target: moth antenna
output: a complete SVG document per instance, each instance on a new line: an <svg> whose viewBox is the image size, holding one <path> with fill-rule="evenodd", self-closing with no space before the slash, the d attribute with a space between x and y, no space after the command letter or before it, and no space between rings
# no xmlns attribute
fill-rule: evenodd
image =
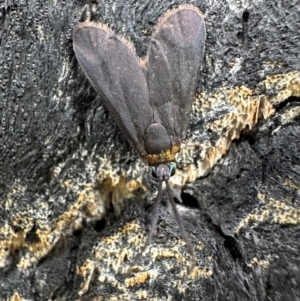
<svg viewBox="0 0 300 301"><path fill-rule="evenodd" d="M152 212L151 223L150 229L145 243L138 255L137 255L133 261L129 270L126 274L130 273L130 272L132 268L140 259L143 253L147 247L150 243L156 229L159 216L159 210L162 198L162 185L163 181L161 180L160 179L158 189L158 193L156 198Z"/></svg>
<svg viewBox="0 0 300 301"><path fill-rule="evenodd" d="M192 258L192 262L189 271L190 272L192 271L195 265L195 259L194 248L184 227L182 219L176 207L176 205L173 196L172 191L169 185L168 180L165 180L167 191L170 203L171 203L173 211L174 212L176 221L179 227L180 232L183 239L186 243L188 252L189 252Z"/></svg>

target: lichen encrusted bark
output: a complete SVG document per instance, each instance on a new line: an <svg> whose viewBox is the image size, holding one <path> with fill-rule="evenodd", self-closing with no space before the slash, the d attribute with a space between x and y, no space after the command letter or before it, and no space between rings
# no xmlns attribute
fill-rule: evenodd
<svg viewBox="0 0 300 301"><path fill-rule="evenodd" d="M141 246L148 229L149 217L148 202L153 200L155 185L147 168L130 147L78 66L72 50L72 32L74 25L80 22L84 1L35 1L0 2L2 24L0 49L1 81L1 128L0 189L1 193L0 222L0 300L43 300L47 299L90 300L173 300L298 300L300 278L298 253L299 213L299 144L300 84L299 47L300 11L297 1L191 1L203 12L207 30L206 52L185 145L178 159L179 167L172 185L182 190L183 206L178 206L196 250L197 265L190 275L185 272L189 256L181 240L175 221L167 206L162 209L158 229L152 244L133 273L126 278L123 273ZM94 21L104 22L133 42L140 57L145 55L154 24L166 10L185 2L140 0L126 1L98 1Z"/></svg>

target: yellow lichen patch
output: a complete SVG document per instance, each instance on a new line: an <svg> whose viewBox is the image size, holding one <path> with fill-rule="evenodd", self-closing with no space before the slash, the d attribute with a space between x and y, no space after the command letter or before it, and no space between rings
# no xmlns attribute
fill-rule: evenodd
<svg viewBox="0 0 300 301"><path fill-rule="evenodd" d="M63 162L53 167L50 171L50 175L52 180L54 180L58 178L61 173L62 170L65 164L65 162Z"/></svg>
<svg viewBox="0 0 300 301"><path fill-rule="evenodd" d="M27 248L30 254L33 254L20 259L18 266L20 268L27 268L33 265L41 258L45 256L53 249L62 247L65 243L68 236L72 234L72 232L82 227L82 222L83 218L90 218L94 217L99 218L103 217L105 213L105 199L103 199L97 190L93 189L92 185L86 185L84 189L80 192L76 203L67 211L62 214L58 219L55 226L50 226L37 229L35 233L38 239L36 243L24 243L23 247Z"/></svg>
<svg viewBox="0 0 300 301"><path fill-rule="evenodd" d="M194 267L190 274L190 278L192 279L201 278L208 278L212 276L213 272L211 269L206 268L202 268L195 266L197 267Z"/></svg>
<svg viewBox="0 0 300 301"><path fill-rule="evenodd" d="M199 177L204 175L209 169L213 167L216 163L227 151L231 144L232 140L239 138L241 133L244 129L252 129L257 123L260 118L267 119L275 113L274 106L282 102L291 96L300 96L300 71L295 71L284 74L280 74L269 76L261 83L265 90L278 91L276 95L269 97L266 95L262 95L260 91L252 90L245 86L231 88L225 87L220 88L217 92L209 94L205 92L200 93L193 104L193 113L197 116L205 121L206 130L214 132L216 137L214 141L202 139L199 143L192 141L190 148L182 145L181 149L181 153L177 161L190 162L190 166L184 167L183 171L177 170L176 175L171 179L172 183L179 185L183 185L188 181L192 181ZM300 114L299 108L290 108L286 114L282 117L287 122ZM227 107L224 114L219 113L221 109ZM194 161L194 150L196 150L197 162ZM211 116L218 116L218 119L211 118Z"/></svg>
<svg viewBox="0 0 300 301"><path fill-rule="evenodd" d="M84 277L86 276L87 271L90 271L94 269L94 262L89 259L80 267L77 267L76 272L76 274L81 276Z"/></svg>
<svg viewBox="0 0 300 301"><path fill-rule="evenodd" d="M141 188L142 190L146 191L147 189L147 187L140 182L135 180L130 180L130 181L126 183L126 187L128 191L132 193Z"/></svg>
<svg viewBox="0 0 300 301"><path fill-rule="evenodd" d="M140 290L136 292L136 297L139 299L137 300L149 299L147 298L148 296L148 292L145 290Z"/></svg>
<svg viewBox="0 0 300 301"><path fill-rule="evenodd" d="M253 268L259 266L265 268L266 268L271 264L268 261L264 260L260 260L256 257L254 257L251 261L251 262L247 264L247 266Z"/></svg>
<svg viewBox="0 0 300 301"><path fill-rule="evenodd" d="M295 190L300 191L300 186L295 183L295 182L290 179L286 179L284 182L284 185L290 188L295 189Z"/></svg>
<svg viewBox="0 0 300 301"><path fill-rule="evenodd" d="M139 246L144 243L144 239L143 234L140 233L140 226L134 221L127 224L115 233L102 239L99 243L95 246L93 251L95 260L112 269L116 272L121 272L126 270L126 266L130 258L131 260L133 256L131 247L126 248L121 242L125 239L129 242Z"/></svg>
<svg viewBox="0 0 300 301"><path fill-rule="evenodd" d="M178 292L182 294L184 294L187 287L189 287L191 282L190 281L193 280L201 278L207 278L211 277L213 273L212 269L206 268L202 268L195 266L192 271L188 272L190 270L186 269L181 270L181 274L180 272L181 277L177 279L172 281L172 286L176 288L177 288ZM189 281L188 281L182 279L186 279L187 276L189 280Z"/></svg>
<svg viewBox="0 0 300 301"><path fill-rule="evenodd" d="M182 282L181 278L179 281L179 279L174 281L172 281L172 285L175 289L176 287L177 289L180 294L184 294L186 290L187 286L187 284L182 283Z"/></svg>
<svg viewBox="0 0 300 301"><path fill-rule="evenodd" d="M26 299L22 298L17 291L16 293L13 293L15 294L11 297L10 301L26 301Z"/></svg>
<svg viewBox="0 0 300 301"><path fill-rule="evenodd" d="M289 123L293 120L300 117L300 107L290 107L285 110L281 116L282 123L284 124Z"/></svg>
<svg viewBox="0 0 300 301"><path fill-rule="evenodd" d="M267 195L262 193L258 192L257 196L258 198L261 202L265 202L267 198Z"/></svg>
<svg viewBox="0 0 300 301"><path fill-rule="evenodd" d="M194 244L194 249L200 251L202 251L204 247L202 244L196 244L195 246Z"/></svg>
<svg viewBox="0 0 300 301"><path fill-rule="evenodd" d="M186 243L181 240L180 240L175 244L176 246L169 248L161 248L151 247L150 251L151 257L153 261L169 259L175 259L177 260L171 262L171 264L168 263L168 261L164 261L165 265L168 269L172 269L174 266L179 264L185 267L182 270L185 276L188 275L188 262L187 258L183 256L184 254L179 248L178 246L183 246L184 248ZM199 251L203 249L204 248L200 245L196 245L194 249Z"/></svg>
<svg viewBox="0 0 300 301"><path fill-rule="evenodd" d="M69 180L64 180L66 181L62 182L62 184L66 189L71 188L71 187L73 183L74 182L70 179L67 179Z"/></svg>
<svg viewBox="0 0 300 301"><path fill-rule="evenodd" d="M126 286L129 287L135 286L137 285L144 284L149 278L150 280L149 273L147 272L139 272L134 275L134 277L127 278L125 281Z"/></svg>
<svg viewBox="0 0 300 301"><path fill-rule="evenodd" d="M15 180L15 181L12 186L10 191L7 195L5 199L1 195L1 207L6 210L10 210L16 206L16 204L14 201L17 195L17 197L22 197L25 192L27 188L27 187L20 184L18 180ZM5 233L0 233L3 234Z"/></svg>
<svg viewBox="0 0 300 301"><path fill-rule="evenodd" d="M1 230L7 235L5 236L9 236L12 238L9 240L4 240L0 241L0 267L4 267L10 264L12 260L12 256L14 256L16 251L21 247L19 246L24 246L25 244L25 235L24 231L20 231L15 232L9 225L5 224L2 228Z"/></svg>
<svg viewBox="0 0 300 301"><path fill-rule="evenodd" d="M288 200L282 201L278 201L271 199L265 199L263 203L264 205L263 207L257 210L253 213L247 215L239 224L236 229L237 234L241 229L246 227L250 224L257 224L268 221L269 223L287 225L300 225L300 210L286 204L290 201Z"/></svg>
<svg viewBox="0 0 300 301"><path fill-rule="evenodd" d="M223 118L212 122L207 124L207 128L215 132L222 133L222 136L230 139L231 140L238 138L242 130L248 126L249 129L252 129L257 122L260 117L268 118L274 111L272 104L263 97L255 96L253 91L243 86L231 90L225 89L223 94L227 95L227 102L235 107L232 112L225 114Z"/></svg>
<svg viewBox="0 0 300 301"><path fill-rule="evenodd" d="M93 301L103 301L108 300L106 296L98 296L89 300ZM78 301L80 300L75 300Z"/></svg>
<svg viewBox="0 0 300 301"><path fill-rule="evenodd" d="M81 267L77 267L76 273L82 277L84 278L84 282L81 283L80 288L79 295L83 295L88 290L90 283L93 278L95 269L95 263L92 261L88 259Z"/></svg>
<svg viewBox="0 0 300 301"><path fill-rule="evenodd" d="M154 260L155 260L163 258L175 258L182 262L182 260L180 260L181 255L179 250L177 247L167 248L160 248L152 247L151 250L151 255Z"/></svg>
<svg viewBox="0 0 300 301"><path fill-rule="evenodd" d="M135 222L129 222L131 223L126 223L122 229L122 232L126 234L129 234L134 231L140 231L141 229L139 225Z"/></svg>
<svg viewBox="0 0 300 301"><path fill-rule="evenodd" d="M272 217L271 222L285 225L287 224L292 225L296 225L300 224L300 210L297 209L285 204L285 203L278 201L271 201L269 205L275 213Z"/></svg>
<svg viewBox="0 0 300 301"><path fill-rule="evenodd" d="M192 182L197 178L203 176L209 169L213 167L216 163L227 151L231 143L231 138L227 137L224 137L219 139L214 147L207 147L204 151L204 158L197 161L197 167L193 164L186 164L182 170L177 170L175 175L170 179L170 183L174 185L175 184L182 186L187 182ZM238 137L237 131L234 130L229 132L231 137ZM190 157L184 153L186 152L183 149L182 158Z"/></svg>
<svg viewBox="0 0 300 301"><path fill-rule="evenodd" d="M205 92L201 92L196 98L193 104L192 109L192 110L195 115L199 115L201 113L205 114L215 108L220 108L224 107L224 103L226 95L225 93L224 95L224 91L225 87L221 88L217 91L215 93L211 94Z"/></svg>
<svg viewBox="0 0 300 301"><path fill-rule="evenodd" d="M232 107L232 111L222 116L222 118L206 124L206 128L218 134L219 138L215 142L213 147L209 141L204 141L200 143L201 151L201 156L197 163L197 168L190 165L182 174L178 172L178 176L182 179L175 179L177 184L183 185L187 180L192 181L196 178L204 175L206 171L213 167L218 160L226 153L230 146L232 140L239 138L242 131L247 127L250 129L256 124L259 118L268 118L274 111L272 104L264 97L255 96L253 91L242 86L234 89L223 88L222 93L218 93L217 96L210 97L202 93L200 97L203 104L208 103L210 105L202 106L201 109L203 111L211 109L220 105L216 99L219 95L224 102L224 96ZM183 146L183 158L188 158L189 154ZM203 99L203 97L207 97L207 99ZM192 147L195 146L195 142Z"/></svg>
<svg viewBox="0 0 300 301"><path fill-rule="evenodd" d="M81 294L83 294L88 290L90 283L91 275L95 274L99 275L97 286L99 287L109 284L120 292L118 296L111 296L111 298L119 298L126 296L126 292L130 291L132 287L137 287L145 285L149 285L161 275L160 268L164 271L172 271L179 266L180 270L177 275L173 275L178 282L178 292L185 284L179 285L183 278L188 277L193 281L200 278L206 277L209 273L207 268L205 275L205 268L196 268L190 277L189 264L190 260L189 255L185 258L186 253L184 240L176 239L176 243L170 240L169 244L175 247L165 248L150 246L144 253L142 257L147 259L147 263L140 266L137 262L133 267L131 265L140 248L145 243L145 234L138 222L132 221L120 228L114 233L101 239L94 247L91 253L93 257L87 260L85 264L77 269L77 273L84 277L81 286ZM138 291L134 293L142 298L148 298L142 291ZM194 248L198 251L203 249L203 245L199 244ZM122 274L125 278L117 276ZM123 242L127 240L127 245ZM157 267L158 262L160 263Z"/></svg>
<svg viewBox="0 0 300 301"><path fill-rule="evenodd" d="M263 63L263 69L266 70L272 70L276 68L280 68L284 67L284 63L281 62L267 61Z"/></svg>
<svg viewBox="0 0 300 301"><path fill-rule="evenodd" d="M188 261L187 259L179 248L178 246L180 245L184 247L185 247L185 243L183 241L179 240L176 245L176 246L168 248L161 248L151 247L150 251L151 257L153 261L162 260L163 260L168 269L172 269L173 265L179 264L183 266L187 266ZM175 261L172 261L170 265L167 260L166 262L165 259L175 259Z"/></svg>
<svg viewBox="0 0 300 301"><path fill-rule="evenodd" d="M263 83L262 83L267 90L275 89L280 92L279 93L271 99L272 104L276 104L280 103L286 99L291 96L294 96L299 97L300 95L300 72L298 71L293 71L286 74L278 74L267 76Z"/></svg>
<svg viewBox="0 0 300 301"><path fill-rule="evenodd" d="M65 200L58 200L50 199L47 203L41 200L37 199L31 203L25 204L24 210L15 215L10 225L4 224L0 230L2 237L0 244L0 267L5 267L11 263L11 256L14 256L15 251L21 248L28 250L17 264L18 268L25 269L34 265L42 258L48 254L52 249L59 249L66 244L69 236L74 231L81 228L83 219L90 221L94 219L101 219L105 214L110 202L119 205L116 212L120 207L125 197L130 197L134 195L136 189L142 188L144 191L145 187L140 182L132 180L127 182L125 176L118 177L108 175L103 173L99 175L99 182L97 185L89 183L77 183L65 180L69 183L61 186L69 190L78 192L78 197L75 203L66 211L57 218L56 222L49 222L48 216L51 211L50 207L52 202L62 201L64 204ZM16 184L8 196L11 200L16 195L24 193L25 189ZM27 241L26 236L33 230L34 241ZM12 200L11 207L16 206Z"/></svg>
<svg viewBox="0 0 300 301"><path fill-rule="evenodd" d="M128 182L127 181L125 176L121 176L117 178L113 178L107 175L101 175L104 176L104 180L99 184L99 193L105 196L105 199L108 199L112 204L114 208L116 216L120 216L123 207L123 203L125 198L130 198L134 197L134 192L140 188L146 190L145 186L141 182L136 180L132 180Z"/></svg>
<svg viewBox="0 0 300 301"><path fill-rule="evenodd" d="M141 229L140 225L134 221L132 221L132 222L125 224L119 231L112 235L105 237L102 241L104 245L110 245L110 246L118 242L124 237L126 237L130 235L136 235L136 232L139 232Z"/></svg>
<svg viewBox="0 0 300 301"><path fill-rule="evenodd" d="M114 234L104 238L96 244L93 250L94 262L88 259L84 265L77 269L77 273L81 275L84 279L83 283L81 285L81 289L80 294L84 294L88 289L90 281L96 267L100 276L98 277L99 283L109 283L114 286L120 288L123 282L119 282L115 276L112 276L112 271L117 272L122 271L126 273L128 258L133 258L132 249L123 247L122 241L130 237L139 235L140 227L136 222L132 222L126 224L115 233ZM144 283L147 279L152 277L150 273L143 273L145 272L137 274L133 277L127 279L125 285L126 287L139 283Z"/></svg>
<svg viewBox="0 0 300 301"><path fill-rule="evenodd" d="M110 193L111 193L111 202L114 208L116 216L120 216L123 204L123 202L126 197L130 197L130 192L128 191L126 178L123 176L122 175L117 183L113 183Z"/></svg>

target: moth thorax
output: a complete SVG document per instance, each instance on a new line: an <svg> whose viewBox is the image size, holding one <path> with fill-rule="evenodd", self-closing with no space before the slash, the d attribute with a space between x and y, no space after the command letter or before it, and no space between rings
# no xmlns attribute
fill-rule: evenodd
<svg viewBox="0 0 300 301"><path fill-rule="evenodd" d="M144 142L145 149L148 154L159 154L163 152L171 149L171 141L169 136L166 130L161 124L157 123L153 123L148 127Z"/></svg>

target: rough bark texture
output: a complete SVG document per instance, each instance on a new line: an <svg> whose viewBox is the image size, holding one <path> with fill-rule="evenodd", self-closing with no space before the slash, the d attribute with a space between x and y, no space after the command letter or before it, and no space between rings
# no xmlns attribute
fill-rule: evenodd
<svg viewBox="0 0 300 301"><path fill-rule="evenodd" d="M196 268L188 275L189 257L168 203L162 207L157 232L150 247L132 273L126 274L132 260L143 244L149 227L149 214L157 186L147 168L125 139L78 66L72 48L72 29L81 19L86 1L0 1L1 38L0 43L1 112L0 145L0 300L269 300L300 300L300 155L300 1L289 0L237 1L191 1L203 12L207 28L206 52L186 142L178 159L179 166L172 185L181 191L183 205L177 205L195 249L197 261ZM106 23L135 44L139 57L145 55L153 26L166 10L184 2L143 0L122 1L112 0L91 4L95 21Z"/></svg>

